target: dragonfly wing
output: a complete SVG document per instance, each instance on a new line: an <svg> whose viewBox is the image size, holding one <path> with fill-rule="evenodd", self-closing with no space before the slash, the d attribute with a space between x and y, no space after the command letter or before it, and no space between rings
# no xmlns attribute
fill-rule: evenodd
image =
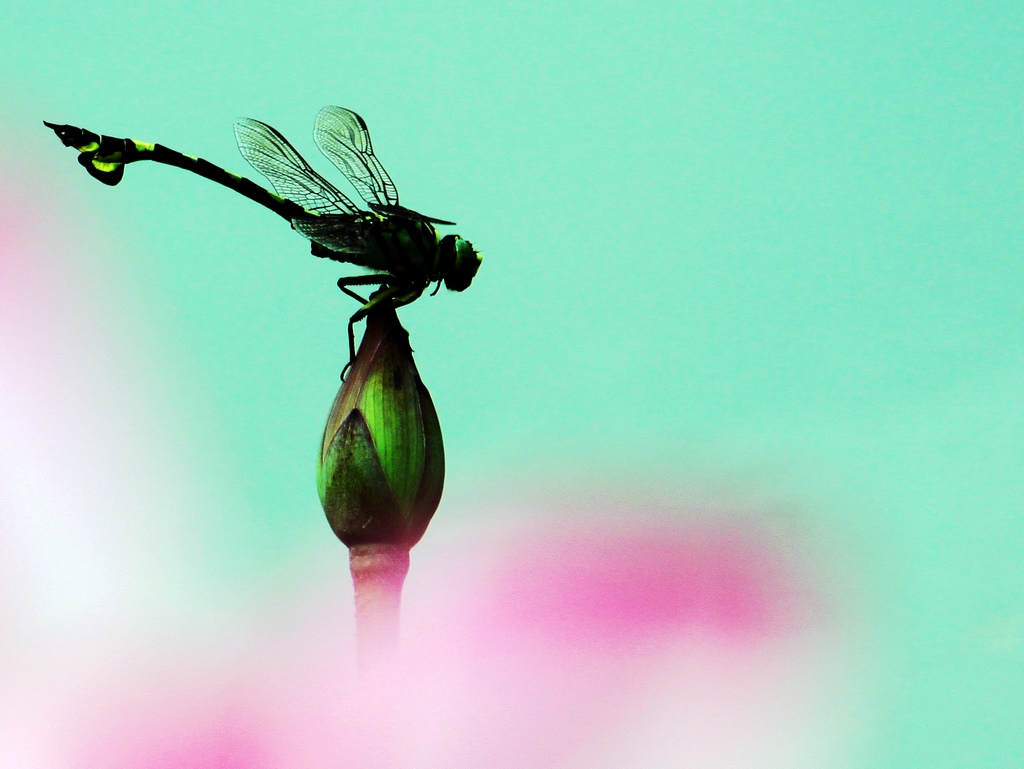
<svg viewBox="0 0 1024 769"><path fill-rule="evenodd" d="M350 110L335 106L327 106L320 111L315 122L314 135L316 142L322 153L332 161L345 175L367 203L383 206L398 206L398 191L391 178L374 153L367 126L361 117Z"/></svg>
<svg viewBox="0 0 1024 769"><path fill-rule="evenodd" d="M323 214L358 214L359 210L354 203L313 169L277 130L257 120L246 118L236 122L234 129L239 150L248 163L268 179L278 194L300 205L308 210Z"/></svg>
<svg viewBox="0 0 1024 769"><path fill-rule="evenodd" d="M365 254L369 249L369 234L375 220L369 213L361 215L328 215L297 218L293 220L292 225L294 229L312 241L340 254L353 255Z"/></svg>
<svg viewBox="0 0 1024 769"><path fill-rule="evenodd" d="M396 217L400 217L414 221L419 221L432 224L449 225L455 225L455 222L433 218L424 215L403 206L397 205L380 205L373 203L369 203L370 207L374 212L385 216Z"/></svg>

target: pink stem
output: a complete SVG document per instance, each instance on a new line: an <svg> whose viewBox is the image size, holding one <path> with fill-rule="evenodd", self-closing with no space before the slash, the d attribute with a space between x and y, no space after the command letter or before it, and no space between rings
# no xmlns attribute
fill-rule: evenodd
<svg viewBox="0 0 1024 769"><path fill-rule="evenodd" d="M357 653L360 667L364 669L393 658L398 650L399 636L401 593L404 581L409 568L409 549L403 546L390 544L353 545L350 549L350 568L354 585L356 612Z"/></svg>

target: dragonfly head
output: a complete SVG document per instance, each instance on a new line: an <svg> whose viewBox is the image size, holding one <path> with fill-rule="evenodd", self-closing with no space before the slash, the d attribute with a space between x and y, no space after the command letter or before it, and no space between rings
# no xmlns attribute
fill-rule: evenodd
<svg viewBox="0 0 1024 769"><path fill-rule="evenodd" d="M440 241L441 270L446 288L453 291L463 291L470 285L480 266L482 258L469 241L462 238L458 235L446 235Z"/></svg>

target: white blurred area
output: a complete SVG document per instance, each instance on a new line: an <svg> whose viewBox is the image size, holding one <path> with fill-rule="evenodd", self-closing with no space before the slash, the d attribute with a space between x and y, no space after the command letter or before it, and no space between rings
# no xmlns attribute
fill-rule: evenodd
<svg viewBox="0 0 1024 769"><path fill-rule="evenodd" d="M11 769L236 769L374 767L402 769L643 767L839 769L861 765L873 691L862 632L813 543L775 530L770 522L719 511L712 520L625 507L582 522L543 505L439 512L461 523L435 525L414 555L405 597L403 654L394 670L360 678L355 668L351 600L342 547L333 541L310 553L304 571L266 602L212 579L202 539L206 517L235 513L203 469L190 466L189 452L174 449L176 415L153 370L151 388L138 389L147 376L114 314L101 316L70 288L78 278L50 256L72 247L68 235L50 232L38 215L5 200L0 320L0 766Z"/></svg>
<svg viewBox="0 0 1024 769"><path fill-rule="evenodd" d="M76 269L104 239L80 211L59 226L51 213L24 201L44 198L21 188L0 188L0 724L0 766L14 769L75 766L100 717L121 720L112 703L135 684L192 658L198 667L171 674L170 679L189 678L224 653L224 642L237 632L238 618L230 616L231 597L204 577L203 519L222 514L226 503L187 459L176 413L164 413L170 402L168 384L140 351L138 323L112 295L118 286L104 284L102 272Z"/></svg>

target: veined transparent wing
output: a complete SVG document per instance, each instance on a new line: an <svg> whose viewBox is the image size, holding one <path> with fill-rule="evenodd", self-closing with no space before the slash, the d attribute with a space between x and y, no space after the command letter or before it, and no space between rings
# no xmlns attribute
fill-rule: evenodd
<svg viewBox="0 0 1024 769"><path fill-rule="evenodd" d="M292 227L310 240L340 254L358 255L366 253L369 249L369 234L376 220L373 214L364 212L360 214L327 215L303 217L292 220Z"/></svg>
<svg viewBox="0 0 1024 769"><path fill-rule="evenodd" d="M377 213L436 224L453 225L450 221L429 217L400 205L397 190L391 178L374 153L368 129L363 119L353 111L338 106L327 106L320 111L315 121L314 138L322 153L335 164L349 180L363 199Z"/></svg>
<svg viewBox="0 0 1024 769"><path fill-rule="evenodd" d="M236 139L240 152L249 164L269 180L277 193L309 210L322 214L338 214L355 215L361 212L350 199L314 170L301 156L280 132L268 125L254 119L247 118L237 121L234 127Z"/></svg>
<svg viewBox="0 0 1024 769"><path fill-rule="evenodd" d="M320 111L315 121L314 138L321 152L342 171L365 201L372 206L398 206L399 199L397 190L391 178L374 153L367 126L361 117L350 110L335 106L327 106Z"/></svg>

